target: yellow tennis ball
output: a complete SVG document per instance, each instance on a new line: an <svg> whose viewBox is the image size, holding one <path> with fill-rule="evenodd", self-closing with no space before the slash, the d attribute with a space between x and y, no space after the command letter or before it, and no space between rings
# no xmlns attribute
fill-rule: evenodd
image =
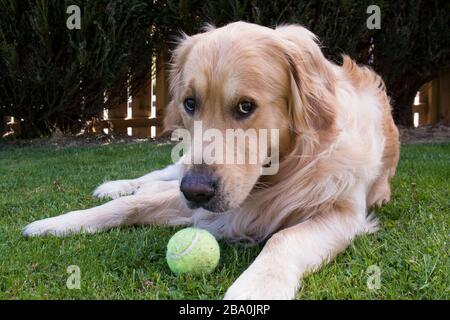
<svg viewBox="0 0 450 320"><path fill-rule="evenodd" d="M220 249L215 237L205 230L191 227L179 231L172 236L168 243L167 248L166 260L172 272L176 274L189 273L195 274L208 273L212 272L218 264L220 257Z"/></svg>

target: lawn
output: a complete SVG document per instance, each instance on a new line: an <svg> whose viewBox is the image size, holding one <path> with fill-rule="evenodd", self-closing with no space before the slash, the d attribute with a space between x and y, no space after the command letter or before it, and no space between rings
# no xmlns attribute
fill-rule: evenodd
<svg viewBox="0 0 450 320"><path fill-rule="evenodd" d="M93 235L75 235L64 238L51 237L26 239L21 236L21 229L29 222L72 210L90 207L103 202L90 196L93 189L105 180L136 177L170 163L170 146L145 143L99 146L58 148L50 146L0 146L0 299L220 299L225 291L256 256L261 248L227 244L221 240L221 261L214 273L204 276L174 276L165 263L165 247L175 228L147 226L117 229ZM449 225L450 211L450 144L402 145L401 159L397 175L394 179L392 201L377 211L381 221L381 229L377 234L361 236L334 261L304 280L297 298L302 299L450 299ZM66 288L67 267L71 265L78 265L81 271L81 289ZM379 267L381 283L380 289L369 289L367 285L367 268L373 265Z"/></svg>

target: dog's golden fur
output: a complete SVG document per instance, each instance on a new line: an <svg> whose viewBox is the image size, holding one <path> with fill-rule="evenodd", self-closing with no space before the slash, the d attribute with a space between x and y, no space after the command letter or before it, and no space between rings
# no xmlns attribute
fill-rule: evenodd
<svg viewBox="0 0 450 320"><path fill-rule="evenodd" d="M230 179L236 193L247 195L252 187L251 195L238 209L243 212L220 228L226 237L233 239L247 238L253 240L262 240L277 230L300 222L322 212L348 204L349 200L339 197L353 187L355 165L365 167L370 154L363 148L354 150L352 145L345 146L348 150L334 150L341 129L336 126L336 119L339 108L335 90L339 82L345 81L353 86L353 90L363 91L368 88L379 101L378 107L383 113L382 125L386 141L383 159L383 173L373 184L373 192L368 192L369 206L389 198L389 181L394 173L398 158L398 134L390 113L390 107L381 78L368 68L358 66L345 56L341 74L336 74L334 65L324 58L313 34L299 26L286 26L273 30L250 25L234 24L226 27L228 31L210 29L204 34L184 38L175 52L171 80L171 91L174 99L167 113L168 119L178 119L175 123L166 122L166 126L191 126L192 119L188 116L183 117L179 108L186 82L198 82L207 86L196 90L204 94L213 93L214 97L230 94L229 90L207 87L214 85L222 86L232 74L237 73L243 78L241 87L251 92L245 95L260 97L260 117L252 120L247 126L254 128L279 128L281 132L280 146L282 162L280 171L276 176L256 177L248 170L237 173L236 179ZM208 122L208 112L215 121L225 122L216 116L224 107L223 96L218 104L209 103L198 119ZM250 180L250 187L241 189L235 187L243 177ZM252 188L257 178L264 188ZM236 127L236 123L226 122L224 128ZM245 48L239 48L241 38L245 39ZM204 81L199 81L199 73L204 75ZM250 57L251 63L246 63L245 57ZM230 171L224 171L224 175L230 176ZM223 43L233 46L222 48ZM196 53L190 53L195 46Z"/></svg>
<svg viewBox="0 0 450 320"><path fill-rule="evenodd" d="M376 230L376 219L367 212L373 205L380 205L390 199L390 181L394 174L399 157L398 131L392 119L389 102L382 79L369 68L358 66L346 55L342 66L335 65L324 57L314 35L303 27L291 25L271 29L247 23L237 22L218 29L209 26L203 33L183 37L173 55L170 80L171 101L167 107L164 124L168 129L180 127L192 130L194 120L201 120L205 129L212 128L223 130L231 128L279 129L280 168L278 174L271 176L260 176L261 164L226 165L212 164L210 169L220 178L221 213L211 213L204 209L191 210L184 205L176 183L172 185L147 177L104 184L96 190L96 195L117 197L124 193L134 193L134 195L116 199L102 206L86 210L83 215L77 212L33 223L24 230L26 235L61 234L83 230L92 232L122 224L150 223L177 224L194 224L209 230L219 237L234 240L260 241L269 239L255 262L241 275L227 292L226 298L293 298L301 278L333 257L345 248L356 235ZM232 109L243 96L256 102L256 111L247 120L237 120L231 116ZM189 96L196 96L202 104L193 116L184 112L182 101ZM188 165L181 170L181 175L193 168Z"/></svg>

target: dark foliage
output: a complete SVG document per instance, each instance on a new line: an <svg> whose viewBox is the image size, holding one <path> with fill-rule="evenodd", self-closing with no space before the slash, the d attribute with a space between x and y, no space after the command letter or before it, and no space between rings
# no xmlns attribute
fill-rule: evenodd
<svg viewBox="0 0 450 320"><path fill-rule="evenodd" d="M332 60L339 62L343 53L348 54L360 64L370 64L385 80L394 110L394 118L398 124L412 126L411 107L416 93L423 84L438 76L439 72L450 65L450 2L446 0L377 1L325 0L298 1L288 0L218 0L212 1L182 0L180 1L168 1L167 11L165 15L167 21L176 21L176 26L189 33L197 33L206 22L220 27L232 21L243 20L269 26L274 26L285 23L295 23L303 25L315 33L320 39L326 56ZM381 29L369 30L366 25L368 16L367 9L373 3L381 8Z"/></svg>
<svg viewBox="0 0 450 320"><path fill-rule="evenodd" d="M132 89L137 90L149 80L153 52L157 49L154 45L150 28L155 10L151 1L133 0L97 1L81 0L74 1L32 0L0 0L0 115L10 115L23 119L23 133L29 136L44 135L58 127L63 131L77 132L86 119L98 114L104 107L109 108L126 99L126 82L130 73L135 84ZM81 9L81 29L69 30L66 26L67 6L77 4ZM104 94L108 99L104 104Z"/></svg>
<svg viewBox="0 0 450 320"><path fill-rule="evenodd" d="M382 75L386 83L394 109L394 118L398 124L412 126L412 107L415 95L421 86L439 75L439 73L450 66L450 2L445 0L413 0L409 1L384 1L380 4L382 15L382 29L376 32L374 36L374 69Z"/></svg>
<svg viewBox="0 0 450 320"><path fill-rule="evenodd" d="M151 0L59 0L0 0L0 116L11 115L23 119L24 133L30 136L48 134L56 128L66 131L76 132L85 121L103 109L115 106L126 98L127 79L131 79L131 89L135 92L148 83L151 77L152 59L161 48L173 46L175 37L181 30L189 34L197 33L207 23L221 26L232 21L243 20L269 26L290 23L302 24L318 35L328 58L338 62L344 52L363 64L372 63L372 67L384 77L393 102L395 119L399 124L412 125L411 107L415 94L421 85L437 76L440 70L450 65L450 38L448 32L450 25L450 2L443 0L430 1L416 0L405 2L382 0L375 3L381 7L381 30L370 30L366 28L367 8L374 1L326 0L307 1L271 0L159 0L155 2ZM81 9L81 30L70 30L66 28L67 6L77 4Z"/></svg>

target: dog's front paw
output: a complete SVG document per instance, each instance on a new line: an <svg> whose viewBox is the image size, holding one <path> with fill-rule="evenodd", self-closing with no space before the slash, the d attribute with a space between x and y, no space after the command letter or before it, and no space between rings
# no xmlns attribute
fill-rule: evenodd
<svg viewBox="0 0 450 320"><path fill-rule="evenodd" d="M125 195L129 195L134 193L138 188L138 184L133 180L118 180L106 182L101 185L94 190L93 195L99 198L110 198L115 199Z"/></svg>
<svg viewBox="0 0 450 320"><path fill-rule="evenodd" d="M23 229L22 234L27 237L31 237L49 235L64 235L66 227L63 226L57 217L53 217L55 218L50 218L39 220L29 224Z"/></svg>
<svg viewBox="0 0 450 320"><path fill-rule="evenodd" d="M226 300L290 300L294 298L298 285L298 279L295 277L291 277L285 273L287 270L276 270L272 273L269 266L266 270L257 270L259 267L250 266L233 284L227 291L224 298Z"/></svg>
<svg viewBox="0 0 450 320"><path fill-rule="evenodd" d="M69 234L83 231L88 233L96 231L96 226L88 227L86 228L83 223L84 218L82 213L75 211L60 216L48 218L40 220L34 222L29 224L23 229L22 234L27 237L31 237L48 235L63 236Z"/></svg>

